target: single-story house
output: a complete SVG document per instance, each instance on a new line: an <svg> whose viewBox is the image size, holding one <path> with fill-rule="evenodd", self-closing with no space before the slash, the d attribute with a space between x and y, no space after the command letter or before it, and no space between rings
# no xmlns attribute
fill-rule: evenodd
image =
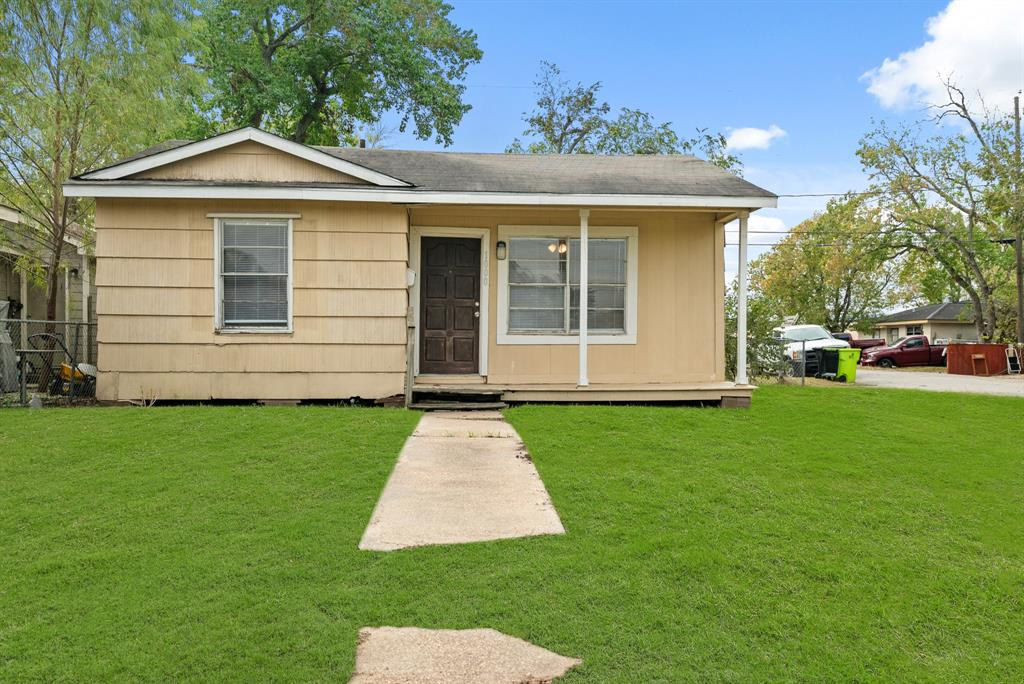
<svg viewBox="0 0 1024 684"><path fill-rule="evenodd" d="M689 156L570 156L479 154L306 146L251 127L199 141L170 141L66 182L65 194L96 198L96 241L99 330L99 398L108 400L225 398L266 400L369 399L476 391L519 401L720 401L743 405L752 393L742 361L734 382L727 379L725 363L725 224L739 220L741 290L745 290L747 216L759 208L776 206L777 196L706 162ZM745 294L739 307L740 349L745 349Z"/></svg>
<svg viewBox="0 0 1024 684"><path fill-rule="evenodd" d="M978 335L971 303L966 301L948 303L930 304L894 313L879 320L876 325L874 335L891 343L902 337L909 335L926 335L930 340L943 339L970 341L978 341Z"/></svg>

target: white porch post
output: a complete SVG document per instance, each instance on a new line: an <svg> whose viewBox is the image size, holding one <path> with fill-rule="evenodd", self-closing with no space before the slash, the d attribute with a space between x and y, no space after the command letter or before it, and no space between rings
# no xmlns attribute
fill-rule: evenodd
<svg viewBox="0 0 1024 684"><path fill-rule="evenodd" d="M65 330L64 335L65 343L69 345L69 349L72 342L70 323L66 322L71 320L71 314L70 307L71 303L70 280L70 267L64 266L64 320L66 321L64 326Z"/></svg>
<svg viewBox="0 0 1024 684"><path fill-rule="evenodd" d="M29 290L28 275L23 269L19 271L20 295L22 306L20 317L22 321L20 328L20 349L28 349L28 325L26 321L29 317Z"/></svg>
<svg viewBox="0 0 1024 684"><path fill-rule="evenodd" d="M589 209L579 209L580 220L579 293L579 375L578 386L589 386L588 373L588 246Z"/></svg>
<svg viewBox="0 0 1024 684"><path fill-rule="evenodd" d="M747 267L748 227L748 213L744 212L739 219L738 291L737 312L737 362L735 384L748 384L747 365L747 282L748 276Z"/></svg>
<svg viewBox="0 0 1024 684"><path fill-rule="evenodd" d="M81 247L78 251L80 257L81 267L80 271L82 308L81 313L81 320L85 323L89 323L91 272L90 274L88 255Z"/></svg>

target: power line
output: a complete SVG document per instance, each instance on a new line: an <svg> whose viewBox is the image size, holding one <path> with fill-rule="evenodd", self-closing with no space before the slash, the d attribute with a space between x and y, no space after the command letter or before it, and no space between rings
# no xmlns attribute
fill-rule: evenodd
<svg viewBox="0 0 1024 684"><path fill-rule="evenodd" d="M852 195L857 196L876 195L881 193L878 191L846 191L848 192L832 193L807 193L785 194L778 194L777 197L782 198L824 197L828 197L847 196Z"/></svg>

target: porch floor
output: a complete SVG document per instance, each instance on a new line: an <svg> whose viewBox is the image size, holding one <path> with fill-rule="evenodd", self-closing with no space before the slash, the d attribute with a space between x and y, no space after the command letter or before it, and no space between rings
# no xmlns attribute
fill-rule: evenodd
<svg viewBox="0 0 1024 684"><path fill-rule="evenodd" d="M520 383L511 384L489 383L479 376L471 376L476 382L467 382L463 376L452 376L453 382L443 376L420 376L415 379L412 393L477 394L486 394L507 402L559 402L576 403L599 402L667 402L690 401L718 401L727 397L750 398L755 387L751 385L740 385L730 382L639 384L596 383L583 387L570 383L552 384Z"/></svg>

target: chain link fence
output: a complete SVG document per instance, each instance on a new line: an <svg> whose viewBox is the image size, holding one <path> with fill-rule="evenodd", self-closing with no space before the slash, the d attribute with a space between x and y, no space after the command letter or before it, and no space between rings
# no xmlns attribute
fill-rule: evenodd
<svg viewBox="0 0 1024 684"><path fill-rule="evenodd" d="M96 324L79 321L53 321L22 319L0 319L0 406L20 406L36 404L64 404L94 401L97 369Z"/></svg>

